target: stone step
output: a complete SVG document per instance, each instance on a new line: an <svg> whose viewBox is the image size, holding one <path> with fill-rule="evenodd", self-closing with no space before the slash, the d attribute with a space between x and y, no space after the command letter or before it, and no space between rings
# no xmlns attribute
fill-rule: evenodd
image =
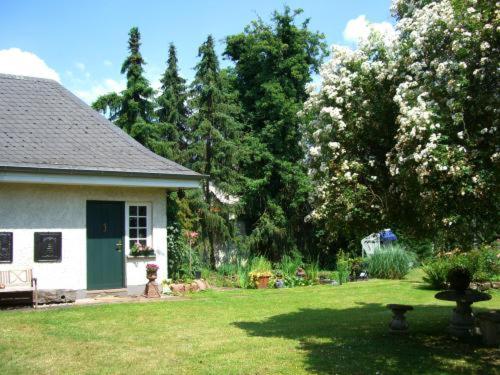
<svg viewBox="0 0 500 375"><path fill-rule="evenodd" d="M120 289L115 289L95 290L88 290L86 293L87 298L94 298L106 296L116 296L121 297L126 296L128 295L127 290L126 288L118 288Z"/></svg>

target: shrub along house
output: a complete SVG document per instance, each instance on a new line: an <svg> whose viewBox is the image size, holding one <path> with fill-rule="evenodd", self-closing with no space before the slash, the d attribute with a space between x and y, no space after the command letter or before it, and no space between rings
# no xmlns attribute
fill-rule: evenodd
<svg viewBox="0 0 500 375"><path fill-rule="evenodd" d="M184 167L151 152L92 109L55 81L43 79L0 74L0 271L31 268L41 290L74 290L79 298L85 296L88 290L119 289L127 288L130 293L142 292L145 282L145 266L149 261L160 265L158 280L167 278L166 192L170 189L198 188L202 176ZM154 249L154 254L144 257L135 257L129 252L136 242Z"/></svg>

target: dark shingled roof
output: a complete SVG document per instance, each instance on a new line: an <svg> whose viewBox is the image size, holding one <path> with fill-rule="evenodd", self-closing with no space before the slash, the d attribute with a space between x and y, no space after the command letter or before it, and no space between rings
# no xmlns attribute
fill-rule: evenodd
<svg viewBox="0 0 500 375"><path fill-rule="evenodd" d="M143 146L87 105L54 80L0 74L0 170L10 170L60 173L138 176L166 178L199 179L203 176L174 162L158 156Z"/></svg>

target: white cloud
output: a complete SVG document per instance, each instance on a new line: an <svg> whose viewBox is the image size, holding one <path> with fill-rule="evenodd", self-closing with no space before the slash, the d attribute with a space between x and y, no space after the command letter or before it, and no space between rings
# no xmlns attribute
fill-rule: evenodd
<svg viewBox="0 0 500 375"><path fill-rule="evenodd" d="M83 70L84 72L86 68L84 63L78 62L76 63L75 64L75 65L79 70L83 72Z"/></svg>
<svg viewBox="0 0 500 375"><path fill-rule="evenodd" d="M75 94L87 103L90 104L98 98L99 96L113 92L121 93L126 87L125 81L121 80L120 81L116 81L110 78L106 78L102 83L95 84L91 86L88 90L75 90Z"/></svg>
<svg viewBox="0 0 500 375"><path fill-rule="evenodd" d="M343 32L343 36L346 41L352 43L358 43L363 40L366 40L372 30L378 31L382 35L387 42L394 40L396 36L396 32L392 24L388 22L373 23L368 21L365 15L361 15L356 18L352 19L348 21L345 28Z"/></svg>
<svg viewBox="0 0 500 375"><path fill-rule="evenodd" d="M151 86L153 89L154 90L159 91L161 88L162 84L160 80L158 79L155 80L151 82Z"/></svg>
<svg viewBox="0 0 500 375"><path fill-rule="evenodd" d="M111 67L113 64L111 61L106 59L106 60L103 61L103 64L108 67Z"/></svg>
<svg viewBox="0 0 500 375"><path fill-rule="evenodd" d="M48 66L45 62L34 53L22 50L18 48L12 48L0 50L0 73L10 74L52 79L60 82L59 74L53 69Z"/></svg>

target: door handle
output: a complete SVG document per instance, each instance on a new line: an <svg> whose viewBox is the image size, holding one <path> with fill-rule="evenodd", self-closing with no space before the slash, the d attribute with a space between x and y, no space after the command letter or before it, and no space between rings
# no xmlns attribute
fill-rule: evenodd
<svg viewBox="0 0 500 375"><path fill-rule="evenodd" d="M116 245L116 251L121 252L123 247L123 243L122 240L120 240L116 243L115 247Z"/></svg>

